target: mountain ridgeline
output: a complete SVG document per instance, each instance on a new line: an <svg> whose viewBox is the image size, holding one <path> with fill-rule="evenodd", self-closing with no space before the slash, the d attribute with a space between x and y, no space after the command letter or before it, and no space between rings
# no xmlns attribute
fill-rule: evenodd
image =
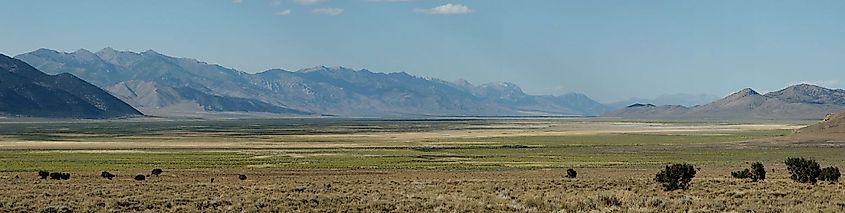
<svg viewBox="0 0 845 213"><path fill-rule="evenodd" d="M658 106L647 104L637 104L615 111L606 113L602 116L611 117L673 119L820 119L831 113L845 109L845 90L839 89L830 89L808 84L799 84L777 91L765 94L761 94L751 89L745 89L708 104L689 107L674 105L666 105Z"/></svg>
<svg viewBox="0 0 845 213"><path fill-rule="evenodd" d="M449 82L436 79L416 77L405 73L378 73L365 70L354 70L342 67L329 67L321 66L295 71L275 69L253 74L191 59L171 57L150 50L138 53L106 48L95 53L83 49L70 53L41 49L15 57L49 74L70 73L100 87L148 115L169 115L198 112L259 112L301 115L324 115L378 117L385 116L551 116L598 115L610 109L582 94L571 94L556 96L541 96L527 95L516 85L509 83L496 83L473 85L466 81Z"/></svg>
<svg viewBox="0 0 845 213"><path fill-rule="evenodd" d="M142 114L132 107L99 88L69 74L48 75L34 68L25 62L0 54L0 115L7 116L76 118L110 118L138 116Z"/></svg>

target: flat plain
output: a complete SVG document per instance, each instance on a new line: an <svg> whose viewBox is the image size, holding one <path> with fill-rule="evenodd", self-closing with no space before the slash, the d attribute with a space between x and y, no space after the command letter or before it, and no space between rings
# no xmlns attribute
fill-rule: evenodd
<svg viewBox="0 0 845 213"><path fill-rule="evenodd" d="M300 119L207 120L182 120L148 119L99 121L2 119L0 126L0 211L30 211L120 212L124 211L227 212L249 211L306 212L438 211L443 212L488 211L555 212L731 212L845 212L845 191L840 183L800 184L791 182L782 161L788 157L810 157L823 165L845 166L845 145L837 143L775 140L816 121L663 121L580 118L493 119L463 118L399 120L304 118ZM689 190L665 192L652 179L659 169L670 163L691 163L699 169ZM746 168L755 161L763 162L769 172L767 181L755 182L730 178L730 172ZM42 180L37 177L38 170L70 172L71 180ZM135 175L148 173L152 168L161 168L165 173L140 181L132 180ZM565 178L565 169L577 169L578 178ZM113 181L99 176L103 170L118 175ZM249 178L243 181L236 179L241 173Z"/></svg>

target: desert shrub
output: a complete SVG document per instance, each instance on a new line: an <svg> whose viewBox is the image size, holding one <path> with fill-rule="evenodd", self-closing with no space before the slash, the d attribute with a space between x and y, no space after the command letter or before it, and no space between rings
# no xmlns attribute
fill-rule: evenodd
<svg viewBox="0 0 845 213"><path fill-rule="evenodd" d="M577 176L577 171L574 171L576 170L569 168L571 169L567 169L566 173L567 171L566 177L569 178L576 178Z"/></svg>
<svg viewBox="0 0 845 213"><path fill-rule="evenodd" d="M671 164L673 165L668 165L661 171L657 173L654 179L656 182L661 183L666 191L671 191L679 189L687 189L691 180L695 177L696 171L693 165L687 164Z"/></svg>
<svg viewBox="0 0 845 213"><path fill-rule="evenodd" d="M109 180L112 180L115 176L115 175L110 173L106 171L104 171L101 173L101 177L105 178Z"/></svg>
<svg viewBox="0 0 845 213"><path fill-rule="evenodd" d="M731 171L731 176L735 178L742 179L751 178L752 174L749 169L746 169L738 171L732 172Z"/></svg>
<svg viewBox="0 0 845 213"><path fill-rule="evenodd" d="M754 162L756 163L752 163L751 168L752 168L751 173L752 171L752 181L756 181L761 180L759 181L765 180L766 176L766 171L763 164L760 162Z"/></svg>
<svg viewBox="0 0 845 213"><path fill-rule="evenodd" d="M531 148L530 146L518 144L506 144L508 145L503 145L502 148L521 149L527 148Z"/></svg>
<svg viewBox="0 0 845 213"><path fill-rule="evenodd" d="M760 162L756 162L751 165L751 170L747 169L742 170L733 172L731 172L731 176L735 178L744 179L748 178L755 182L759 180L764 180L766 172L764 167L762 163Z"/></svg>
<svg viewBox="0 0 845 213"><path fill-rule="evenodd" d="M57 180L66 180L70 179L70 173L56 172L50 172L49 175L50 179Z"/></svg>
<svg viewBox="0 0 845 213"><path fill-rule="evenodd" d="M801 183L810 183L814 184L816 183L821 171L819 164L815 160L811 160L802 158L788 158L785 162L790 173L790 178L795 181Z"/></svg>
<svg viewBox="0 0 845 213"><path fill-rule="evenodd" d="M242 174L238 176L238 179L242 181L247 179L247 176Z"/></svg>
<svg viewBox="0 0 845 213"><path fill-rule="evenodd" d="M143 175L139 174L140 175L137 175L133 178L138 181L143 181L147 178Z"/></svg>
<svg viewBox="0 0 845 213"><path fill-rule="evenodd" d="M48 176L49 178L50 174L48 171L40 171L39 170L38 175L40 178L41 179L47 179Z"/></svg>
<svg viewBox="0 0 845 213"><path fill-rule="evenodd" d="M160 169L156 168L158 169L153 169L151 172L152 175L158 176L163 172L162 169Z"/></svg>
<svg viewBox="0 0 845 213"><path fill-rule="evenodd" d="M72 213L73 211L73 209L66 207L49 207L44 209L40 212L45 213Z"/></svg>
<svg viewBox="0 0 845 213"><path fill-rule="evenodd" d="M824 181L828 181L832 183L834 182L838 182L838 180L841 175L840 171L839 171L838 167L835 167L832 166L821 169L819 177L819 180Z"/></svg>

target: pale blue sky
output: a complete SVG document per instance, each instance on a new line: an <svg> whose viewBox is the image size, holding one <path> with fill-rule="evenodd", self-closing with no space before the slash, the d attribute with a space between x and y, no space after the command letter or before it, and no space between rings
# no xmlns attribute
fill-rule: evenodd
<svg viewBox="0 0 845 213"><path fill-rule="evenodd" d="M63 51L85 48L95 51L107 46L123 50L141 51L151 49L170 55L193 58L253 73L272 68L297 69L319 65L336 65L386 72L404 71L417 75L452 80L463 78L475 83L506 81L515 82L531 94L561 94L569 92L582 92L604 102L634 97L650 97L673 93L707 93L721 96L745 87L752 87L762 92L774 90L795 82L814 82L824 86L840 88L845 86L845 12L845 0L800 1L754 0L649 1L629 0L608 1L600 0L405 0L187 0L124 1L106 0L7 0L0 9L0 16L4 21L0 35L0 53L15 55L43 47Z"/></svg>

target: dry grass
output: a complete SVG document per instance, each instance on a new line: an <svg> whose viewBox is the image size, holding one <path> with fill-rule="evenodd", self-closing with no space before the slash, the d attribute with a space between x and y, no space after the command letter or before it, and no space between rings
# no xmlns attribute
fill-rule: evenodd
<svg viewBox="0 0 845 213"><path fill-rule="evenodd" d="M139 171L120 171L117 179L110 181L101 178L95 173L76 173L69 181L39 180L31 173L3 173L0 182L0 210L15 212L65 208L78 212L114 212L135 211L164 212L383 212L666 212L845 212L845 190L841 184L806 185L794 183L780 176L758 183L724 178L714 174L705 174L700 178L694 179L692 187L686 191L665 192L649 179L649 171L625 171L602 169L587 169L578 172L586 177L571 179L563 178L565 170L500 171L496 172L416 171L286 171L256 170L240 171L248 174L249 179L242 181L236 179L238 172L182 171L167 171L162 177L153 177L143 182L131 180L129 174L143 173ZM15 180L14 175L22 177Z"/></svg>
<svg viewBox="0 0 845 213"><path fill-rule="evenodd" d="M765 138L783 135L803 125L799 123L664 122L563 119L533 120L376 121L321 120L278 120L194 122L68 122L0 123L0 212L59 212L66 210L79 212L471 212L845 212L845 190L841 184L804 185L790 182L781 161L787 157L803 156L815 158L826 165L841 165L845 160L843 144L818 144L771 141ZM651 179L663 163L688 162L701 169L688 191L663 192ZM730 171L748 167L748 161L762 161L771 172L767 181L755 183L728 178ZM42 168L72 172L71 180L37 180L36 171ZM141 182L131 179L136 174L148 173L151 167L165 168L164 175ZM565 168L578 169L578 179L565 179ZM108 170L119 176L111 181L99 177L101 170ZM237 180L238 174L247 174L247 181Z"/></svg>

